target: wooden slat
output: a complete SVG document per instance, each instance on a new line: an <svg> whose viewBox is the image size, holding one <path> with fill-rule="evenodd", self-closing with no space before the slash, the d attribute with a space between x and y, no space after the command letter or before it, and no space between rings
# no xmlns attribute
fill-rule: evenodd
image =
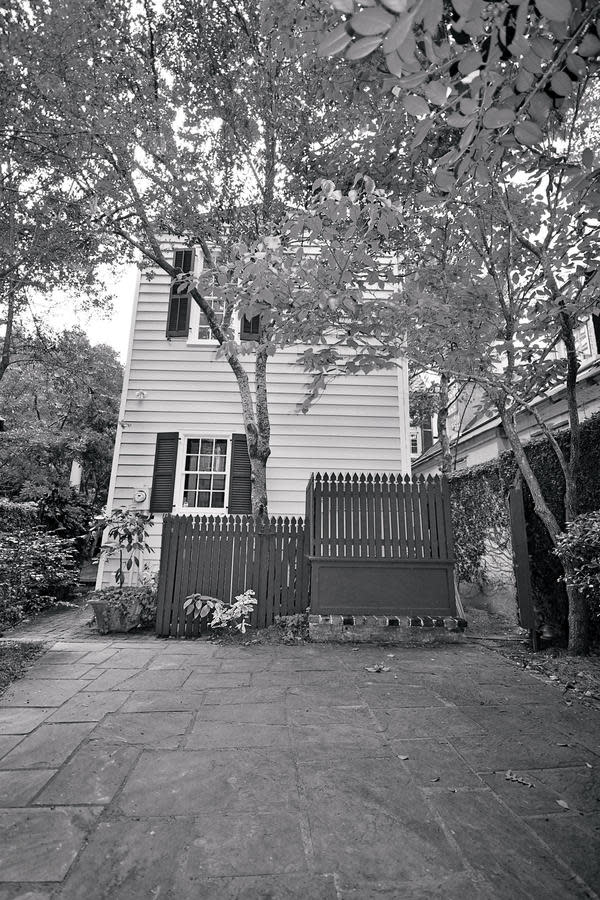
<svg viewBox="0 0 600 900"><path fill-rule="evenodd" d="M190 539L191 544L190 551L190 557L187 574L186 597L197 592L196 587L199 563L199 517L197 516L192 519L192 525ZM199 631L199 619L194 620L192 616L185 616L185 626L184 630L186 637L194 637L198 635ZM181 615L185 615L183 609Z"/></svg>
<svg viewBox="0 0 600 900"><path fill-rule="evenodd" d="M403 503L406 527L406 534L407 558L415 558L415 544L413 520L413 514L411 482L407 475L403 485Z"/></svg>
<svg viewBox="0 0 600 900"><path fill-rule="evenodd" d="M183 636L184 628L184 623L181 622L182 616L182 610L184 598L183 593L186 582L186 571L188 547L188 533L190 529L190 516L182 516L180 520L180 535L178 545L178 549L173 597L174 597L173 612L171 619L169 631L170 636L176 637Z"/></svg>
<svg viewBox="0 0 600 900"><path fill-rule="evenodd" d="M423 558L427 559L431 558L431 527L428 504L429 500L427 483L424 479L419 481L419 489L418 493L419 507L419 516L421 527L421 545Z"/></svg>
<svg viewBox="0 0 600 900"><path fill-rule="evenodd" d="M379 475L375 475L373 485L374 540L375 548L375 557L380 558L385 555L382 545L383 526L382 525L382 490L381 479Z"/></svg>
<svg viewBox="0 0 600 900"><path fill-rule="evenodd" d="M392 476L388 483L389 510L390 518L390 530L391 534L390 543L390 556L392 557L401 555L400 542L400 510L398 504L398 498L401 487L395 478Z"/></svg>
<svg viewBox="0 0 600 900"><path fill-rule="evenodd" d="M163 522L163 532L161 546L161 565L159 579L157 606L157 612L156 633L161 636L168 636L173 600L173 591L176 562L178 533L176 517L165 515Z"/></svg>
<svg viewBox="0 0 600 900"><path fill-rule="evenodd" d="M450 498L449 484L447 478L443 478L440 485L441 489L443 510L442 514L443 524L443 531L445 538L445 559L454 560L454 548ZM440 541L440 554L442 551L442 541Z"/></svg>
<svg viewBox="0 0 600 900"><path fill-rule="evenodd" d="M433 479L430 476L427 481L427 496L428 504L427 504L430 533L430 550L432 558L440 558L440 535L438 527L438 506L441 506L441 496Z"/></svg>

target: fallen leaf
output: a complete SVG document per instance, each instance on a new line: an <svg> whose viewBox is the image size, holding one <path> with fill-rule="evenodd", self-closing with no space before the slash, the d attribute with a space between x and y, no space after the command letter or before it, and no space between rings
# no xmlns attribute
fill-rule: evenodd
<svg viewBox="0 0 600 900"><path fill-rule="evenodd" d="M404 755L400 755L397 757L401 760L408 760L409 758L409 757Z"/></svg>
<svg viewBox="0 0 600 900"><path fill-rule="evenodd" d="M440 777L438 776L435 777L430 780L433 782L438 782L440 781Z"/></svg>
<svg viewBox="0 0 600 900"><path fill-rule="evenodd" d="M569 809L570 808L566 801L560 799L556 801L558 805L565 809Z"/></svg>
<svg viewBox="0 0 600 900"><path fill-rule="evenodd" d="M373 666L365 666L366 670L372 673L377 673L386 672L390 671L390 667L385 666L380 663L378 663Z"/></svg>

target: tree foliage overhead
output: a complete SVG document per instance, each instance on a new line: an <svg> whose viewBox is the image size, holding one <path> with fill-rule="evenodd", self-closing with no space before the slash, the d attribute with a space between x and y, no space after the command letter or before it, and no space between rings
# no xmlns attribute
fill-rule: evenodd
<svg viewBox="0 0 600 900"><path fill-rule="evenodd" d="M374 72L380 74L380 88L397 96L398 114L405 116L411 130L410 148L416 154L437 164L436 188L445 194L468 174L486 183L490 171L524 147L536 152L544 149L547 131L557 117L564 117L592 75L597 75L600 56L600 13L596 0L502 0L498 2L464 0L331 0L331 4L342 16L342 21L321 40L320 55L342 55L348 60L370 60ZM594 164L589 151L583 154L580 163L584 172ZM446 132L446 141L440 141L440 129Z"/></svg>

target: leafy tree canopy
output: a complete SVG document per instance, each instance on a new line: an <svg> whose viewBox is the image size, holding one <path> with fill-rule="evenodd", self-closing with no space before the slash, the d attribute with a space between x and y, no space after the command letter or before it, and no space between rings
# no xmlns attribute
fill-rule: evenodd
<svg viewBox="0 0 600 900"><path fill-rule="evenodd" d="M436 165L435 187L442 194L450 192L466 175L486 184L497 165L509 161L525 147L537 153L544 150L548 130L558 118L563 118L591 77L597 75L600 56L600 15L596 0L510 0L488 3L478 0L330 0L343 19L321 40L320 55L342 55L349 60L371 61L373 79L377 73L381 90L397 97L397 116L404 117L411 131L410 148L415 157L422 157ZM594 163L588 147L578 164L585 173Z"/></svg>
<svg viewBox="0 0 600 900"><path fill-rule="evenodd" d="M5 417L5 430L0 435L0 493L13 499L39 499L54 486L67 487L72 461L77 458L83 466L83 487L89 498L100 503L105 499L108 486L122 379L122 368L113 349L105 345L91 346L83 331L72 329L56 335L51 342L44 342L35 358L13 363L0 384L0 406Z"/></svg>

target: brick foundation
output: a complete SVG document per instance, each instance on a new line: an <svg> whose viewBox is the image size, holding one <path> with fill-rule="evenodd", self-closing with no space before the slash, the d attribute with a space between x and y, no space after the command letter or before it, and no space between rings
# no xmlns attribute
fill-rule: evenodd
<svg viewBox="0 0 600 900"><path fill-rule="evenodd" d="M405 643L460 642L465 640L464 632L468 623L463 619L452 617L438 618L413 616L409 617L320 615L309 615L309 634L312 641L319 642L369 642L397 644Z"/></svg>

